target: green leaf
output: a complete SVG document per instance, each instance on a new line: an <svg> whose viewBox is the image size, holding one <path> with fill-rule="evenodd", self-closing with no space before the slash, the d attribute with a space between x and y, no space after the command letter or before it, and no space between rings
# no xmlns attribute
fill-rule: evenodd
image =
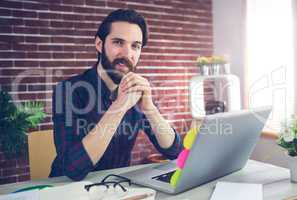
<svg viewBox="0 0 297 200"><path fill-rule="evenodd" d="M43 104L36 102L27 102L22 105L17 106L13 103L11 98L9 94L4 91L0 91L0 141L2 150L6 155L7 157L11 157L18 154L25 153L27 148L27 133L29 129L36 127L44 119L45 115L43 108Z"/></svg>

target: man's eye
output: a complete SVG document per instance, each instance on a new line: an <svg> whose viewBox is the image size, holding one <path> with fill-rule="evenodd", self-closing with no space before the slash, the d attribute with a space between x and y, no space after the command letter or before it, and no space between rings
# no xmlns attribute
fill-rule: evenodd
<svg viewBox="0 0 297 200"><path fill-rule="evenodd" d="M117 45L122 45L124 43L121 41L114 41L113 43Z"/></svg>
<svg viewBox="0 0 297 200"><path fill-rule="evenodd" d="M137 49L135 50L140 50L141 48L141 46L137 44L133 45L132 44L132 48Z"/></svg>

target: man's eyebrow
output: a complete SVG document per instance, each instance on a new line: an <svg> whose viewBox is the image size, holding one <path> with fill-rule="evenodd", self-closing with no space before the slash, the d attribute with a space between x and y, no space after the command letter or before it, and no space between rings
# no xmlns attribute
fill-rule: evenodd
<svg viewBox="0 0 297 200"><path fill-rule="evenodd" d="M138 41L133 42L136 43L140 45L142 45L142 42Z"/></svg>
<svg viewBox="0 0 297 200"><path fill-rule="evenodd" d="M110 39L113 41L126 41L124 39L115 37L115 38ZM133 43L138 43L136 44L142 45L142 42L138 41L134 41Z"/></svg>
<svg viewBox="0 0 297 200"><path fill-rule="evenodd" d="M111 40L115 40L126 41L124 39L115 37L116 38L112 38Z"/></svg>

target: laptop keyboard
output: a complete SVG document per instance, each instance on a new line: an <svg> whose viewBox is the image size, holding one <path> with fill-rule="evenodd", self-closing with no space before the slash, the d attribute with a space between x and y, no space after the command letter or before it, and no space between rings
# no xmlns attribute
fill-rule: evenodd
<svg viewBox="0 0 297 200"><path fill-rule="evenodd" d="M174 174L175 170L164 174L162 174L151 178L153 179L164 182L170 183L171 176Z"/></svg>

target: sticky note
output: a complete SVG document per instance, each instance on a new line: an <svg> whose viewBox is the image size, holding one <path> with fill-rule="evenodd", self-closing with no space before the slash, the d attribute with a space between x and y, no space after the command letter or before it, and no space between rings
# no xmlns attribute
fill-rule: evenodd
<svg viewBox="0 0 297 200"><path fill-rule="evenodd" d="M177 168L177 169L172 176L170 180L170 184L172 187L176 187L177 184L180 178L182 171L181 169Z"/></svg>
<svg viewBox="0 0 297 200"><path fill-rule="evenodd" d="M183 141L184 148L189 149L187 150L191 149L192 146L195 140L197 135L198 135L198 128L193 128L189 130L186 135Z"/></svg>
<svg viewBox="0 0 297 200"><path fill-rule="evenodd" d="M189 150L185 149L179 154L179 155L177 159L177 166L181 169L185 168L184 167L185 162L189 154Z"/></svg>

